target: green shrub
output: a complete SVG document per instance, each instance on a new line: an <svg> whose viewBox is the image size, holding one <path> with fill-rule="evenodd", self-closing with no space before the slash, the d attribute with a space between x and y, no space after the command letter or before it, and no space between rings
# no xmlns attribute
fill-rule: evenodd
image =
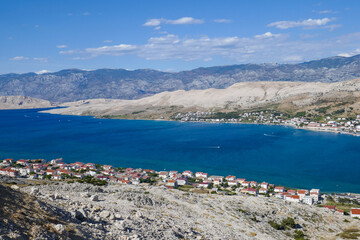
<svg viewBox="0 0 360 240"><path fill-rule="evenodd" d="M305 235L303 231L299 230L295 230L294 235L294 239L299 240L305 240Z"/></svg>
<svg viewBox="0 0 360 240"><path fill-rule="evenodd" d="M277 230L283 230L283 227L279 224L276 222L272 220L268 222L270 226Z"/></svg>
<svg viewBox="0 0 360 240"><path fill-rule="evenodd" d="M295 228L296 225L294 219L290 217L286 217L288 218L283 219L281 223L281 226L284 228Z"/></svg>

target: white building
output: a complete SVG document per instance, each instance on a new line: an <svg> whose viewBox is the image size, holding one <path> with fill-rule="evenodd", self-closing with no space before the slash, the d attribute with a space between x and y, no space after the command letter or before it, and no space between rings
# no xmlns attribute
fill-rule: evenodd
<svg viewBox="0 0 360 240"><path fill-rule="evenodd" d="M186 185L187 183L187 179L185 178L180 178L176 179L177 186L178 185L182 186L180 185Z"/></svg>
<svg viewBox="0 0 360 240"><path fill-rule="evenodd" d="M310 196L304 196L302 199L302 201L303 203L308 205L312 205L314 201L312 197Z"/></svg>
<svg viewBox="0 0 360 240"><path fill-rule="evenodd" d="M267 194L268 192L269 191L265 188L260 188L259 191L260 194Z"/></svg>
<svg viewBox="0 0 360 240"><path fill-rule="evenodd" d="M208 174L206 173L200 172L196 172L195 176L197 177L195 178L207 178Z"/></svg>
<svg viewBox="0 0 360 240"><path fill-rule="evenodd" d="M260 186L261 186L261 188L267 189L269 184L266 182L262 182Z"/></svg>
<svg viewBox="0 0 360 240"><path fill-rule="evenodd" d="M319 201L320 194L320 190L318 189L311 189L310 191L310 195L314 200L315 202Z"/></svg>
<svg viewBox="0 0 360 240"><path fill-rule="evenodd" d="M279 193L284 192L284 187L277 186L279 187L275 187L274 192Z"/></svg>

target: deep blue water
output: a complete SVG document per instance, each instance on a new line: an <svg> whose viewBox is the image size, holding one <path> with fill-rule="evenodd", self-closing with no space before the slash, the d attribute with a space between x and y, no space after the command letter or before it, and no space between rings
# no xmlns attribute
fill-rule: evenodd
<svg viewBox="0 0 360 240"><path fill-rule="evenodd" d="M302 130L281 126L234 124L186 123L179 122L128 120L114 120L96 119L91 117L65 116L40 113L36 110L1 110L0 115L0 159L7 158L44 158L48 160L62 156L67 163L78 161L111 164L115 166L149 168L157 170L182 170L204 171L210 174L226 175L231 174L251 180L262 181L298 188L319 188L323 191L332 192L353 192L360 193L360 137L338 134Z"/></svg>

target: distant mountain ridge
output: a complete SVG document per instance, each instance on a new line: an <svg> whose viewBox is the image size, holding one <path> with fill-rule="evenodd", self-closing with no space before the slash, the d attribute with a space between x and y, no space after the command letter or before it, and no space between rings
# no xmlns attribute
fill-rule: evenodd
<svg viewBox="0 0 360 240"><path fill-rule="evenodd" d="M19 95L43 99L53 102L66 102L84 99L104 98L119 99L136 99L166 91L205 89L212 88L223 89L239 82L274 81L332 82L344 81L360 77L360 54L352 57L333 57L296 64L247 64L199 68L192 70L173 73L146 69L142 69L131 71L123 69L102 69L90 71L75 69L68 69L53 73L38 74L34 73L18 74L6 74L0 75L0 96Z"/></svg>

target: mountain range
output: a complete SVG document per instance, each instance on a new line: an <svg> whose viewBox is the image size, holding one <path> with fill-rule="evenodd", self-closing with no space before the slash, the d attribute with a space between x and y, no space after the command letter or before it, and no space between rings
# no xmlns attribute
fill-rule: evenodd
<svg viewBox="0 0 360 240"><path fill-rule="evenodd" d="M75 101L85 99L103 98L116 99L138 99L166 91L210 89L208 88L224 89L236 83L243 82L270 81L286 81L319 82L329 83L349 80L360 77L360 54L352 57L333 57L296 64L247 64L199 68L189 71L173 72L165 72L148 69L131 70L119 69L102 69L90 71L75 69L69 69L52 73L38 74L34 73L16 74L12 73L0 75L0 96L6 96L15 95L32 97L58 103Z"/></svg>

